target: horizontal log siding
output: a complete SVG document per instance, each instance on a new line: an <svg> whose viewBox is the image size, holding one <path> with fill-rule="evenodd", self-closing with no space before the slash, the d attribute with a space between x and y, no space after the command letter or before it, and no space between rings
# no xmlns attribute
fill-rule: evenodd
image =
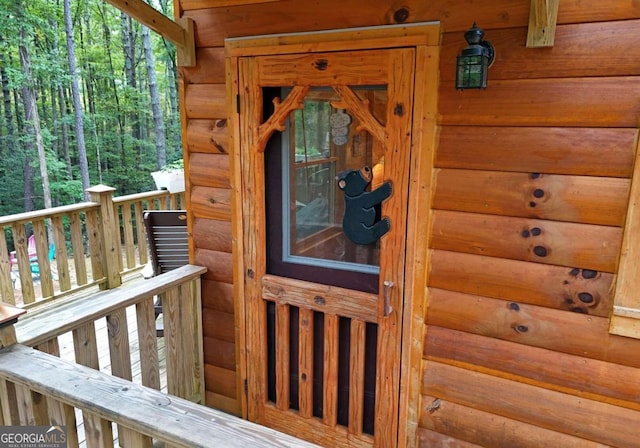
<svg viewBox="0 0 640 448"><path fill-rule="evenodd" d="M195 21L198 65L182 71L187 87L184 100L186 151L191 159L191 198L196 262L210 268L202 283L208 404L240 412L231 378L234 313L231 264L230 192L224 176L228 139L225 107L224 38L390 24L405 16L407 24L440 19L444 30L440 68L440 131L435 163L434 225L431 241L430 297L423 360L423 394L416 444L422 446L480 447L541 446L585 447L632 446L640 389L638 363L632 354L640 351L639 341L608 335L608 317L612 306L611 287L616 273L640 111L640 47L634 46L640 21L640 5L635 2L590 0L561 2L554 48L525 49L530 1L501 0L491 2L405 1L400 8L396 1L330 0L315 3L289 0L217 8L214 0L180 0L180 10ZM496 61L490 70L488 90L458 92L453 88L455 56L465 45L462 33L475 21L486 31L486 38L496 46Z"/></svg>
<svg viewBox="0 0 640 448"><path fill-rule="evenodd" d="M628 58L612 48L627 41L640 23L631 14L620 22L576 23L558 26L554 48L525 49L526 27L484 31L498 54L486 91L457 91L453 88L455 55L461 50L460 33L445 33L443 39L439 109L441 127L435 163L435 184L426 335L424 344L423 383L419 443L425 446L452 438L454 443L496 447L579 446L634 446L636 435L624 427L640 417L640 363L637 356L640 341L608 334L613 284L617 271L638 133L640 68L637 57ZM595 44L588 48L580 46L593 38Z"/></svg>
<svg viewBox="0 0 640 448"><path fill-rule="evenodd" d="M210 274L202 279L202 290L206 403L211 406L239 416L241 412L236 371L236 354L232 276L231 195L226 104L224 61L224 48L205 48L197 48L197 66L190 68L181 68L182 79L186 82L183 91L184 121L182 125L185 153L188 158L188 167L192 238L195 261L209 267Z"/></svg>

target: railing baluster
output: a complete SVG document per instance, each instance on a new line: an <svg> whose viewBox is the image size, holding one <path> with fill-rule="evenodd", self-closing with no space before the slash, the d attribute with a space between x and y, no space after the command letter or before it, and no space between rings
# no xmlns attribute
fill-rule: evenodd
<svg viewBox="0 0 640 448"><path fill-rule="evenodd" d="M27 386L20 384L15 384L15 392L20 426L32 426L36 424L30 390Z"/></svg>
<svg viewBox="0 0 640 448"><path fill-rule="evenodd" d="M0 297L2 301L11 305L15 305L15 300L13 284L13 279L11 275L11 267L8 255L9 251L7 245L4 235L0 235ZM0 226L0 230L4 229Z"/></svg>
<svg viewBox="0 0 640 448"><path fill-rule="evenodd" d="M73 213L69 215L69 222L71 234L71 239L76 279L77 285L84 285L88 283L87 270L85 258L85 254L82 227L82 222L80 213Z"/></svg>
<svg viewBox="0 0 640 448"><path fill-rule="evenodd" d="M131 206L131 202L122 203L122 228L124 235L124 240L126 264L127 269L131 269L136 266L135 255L135 251L133 233L133 226Z"/></svg>
<svg viewBox="0 0 640 448"><path fill-rule="evenodd" d="M153 389L160 390L161 387L159 369L158 348L156 333L155 316L155 308L153 298L149 298L142 301L136 305L136 312L141 376L142 384Z"/></svg>
<svg viewBox="0 0 640 448"><path fill-rule="evenodd" d="M76 363L98 370L99 370L99 365L95 326L94 322L90 322L73 330L74 351L75 353Z"/></svg>
<svg viewBox="0 0 640 448"><path fill-rule="evenodd" d="M42 294L42 297L50 297L54 295L54 290L51 272L51 268L49 258L49 247L48 234L46 229L44 220L33 221L33 233L35 237L37 259L33 260L30 259L30 274L35 274L39 277ZM37 265L37 270L35 273L33 270Z"/></svg>
<svg viewBox="0 0 640 448"><path fill-rule="evenodd" d="M3 425L13 426L20 425L20 420L18 408L18 403L16 393L16 387L14 383L0 378L0 402L3 418Z"/></svg>
<svg viewBox="0 0 640 448"><path fill-rule="evenodd" d="M38 344L35 348L40 351L50 354L57 357L60 357L60 352L59 343L57 337L40 344Z"/></svg>
<svg viewBox="0 0 640 448"><path fill-rule="evenodd" d="M109 342L109 350L111 365L111 369L112 375L131 380L132 378L131 361L126 308L120 308L106 316Z"/></svg>
<svg viewBox="0 0 640 448"><path fill-rule="evenodd" d="M33 303L35 300L35 294L29 259L28 248L28 242L24 225L21 223L17 223L12 226L13 235L16 251L16 255L21 287L23 304Z"/></svg>
<svg viewBox="0 0 640 448"><path fill-rule="evenodd" d="M118 437L120 445L124 447L149 448L153 447L153 440L149 437L145 435L128 428L125 428L119 425L118 430Z"/></svg>
<svg viewBox="0 0 640 448"><path fill-rule="evenodd" d="M83 418L85 433L85 439L89 448L102 448L113 447L114 438L111 423L95 414L87 411L83 411Z"/></svg>
<svg viewBox="0 0 640 448"><path fill-rule="evenodd" d="M78 448L79 444L77 429L77 424L75 414L75 410L72 406L60 402L49 397L47 400L49 419L49 423L47 424L58 426L66 426L67 434L67 448Z"/></svg>
<svg viewBox="0 0 640 448"><path fill-rule="evenodd" d="M163 318L164 332L165 352L167 368L167 389L168 393L180 396L184 396L183 370L181 364L181 350L183 346L180 328L177 326L180 318L180 308L178 288L177 287L167 290L161 297L163 308Z"/></svg>
<svg viewBox="0 0 640 448"><path fill-rule="evenodd" d="M147 241L146 237L144 224L143 213L142 201L136 201L134 205L136 228L137 235L138 249L139 264L144 265L148 263L148 254Z"/></svg>
<svg viewBox="0 0 640 448"><path fill-rule="evenodd" d="M53 234L55 251L57 278L61 291L67 291L71 289L71 281L69 269L69 262L66 247L64 226L62 216L56 216L52 218Z"/></svg>

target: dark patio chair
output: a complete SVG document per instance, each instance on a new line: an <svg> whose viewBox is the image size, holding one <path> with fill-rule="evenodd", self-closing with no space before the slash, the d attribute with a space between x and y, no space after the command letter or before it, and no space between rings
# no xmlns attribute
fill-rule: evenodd
<svg viewBox="0 0 640 448"><path fill-rule="evenodd" d="M185 265L189 263L189 252L186 211L182 210L163 211L145 211L143 216L148 242L153 274L158 275ZM162 314L162 302L160 296L155 302L156 332L159 337L163 336L163 329L162 322L158 321L158 317Z"/></svg>

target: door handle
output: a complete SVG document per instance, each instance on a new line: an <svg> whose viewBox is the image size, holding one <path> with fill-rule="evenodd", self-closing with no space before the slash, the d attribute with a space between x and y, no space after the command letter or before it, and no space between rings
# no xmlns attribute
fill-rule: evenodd
<svg viewBox="0 0 640 448"><path fill-rule="evenodd" d="M390 302L390 297L391 289L394 285L394 282L386 279L383 283L383 301L384 299L383 308L383 316L387 317L392 313L393 309Z"/></svg>

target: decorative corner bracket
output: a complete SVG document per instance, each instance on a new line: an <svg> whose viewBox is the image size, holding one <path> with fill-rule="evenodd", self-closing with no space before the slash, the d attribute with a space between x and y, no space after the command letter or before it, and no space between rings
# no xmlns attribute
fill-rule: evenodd
<svg viewBox="0 0 640 448"><path fill-rule="evenodd" d="M304 108L304 98L309 90L309 86L295 86L282 102L279 98L274 98L273 102L274 106L274 112L263 124L258 127L258 133L257 140L254 147L255 151L261 153L265 151L266 144L271 136L276 131L285 131L285 123L287 118L293 110Z"/></svg>
<svg viewBox="0 0 640 448"><path fill-rule="evenodd" d="M340 109L346 109L358 119L360 123L356 130L359 132L365 129L383 144L386 144L388 136L384 126L373 116L369 110L367 100L360 100L358 96L347 86L341 85L337 85L332 87L341 98L341 101L336 101L331 103L333 107Z"/></svg>

